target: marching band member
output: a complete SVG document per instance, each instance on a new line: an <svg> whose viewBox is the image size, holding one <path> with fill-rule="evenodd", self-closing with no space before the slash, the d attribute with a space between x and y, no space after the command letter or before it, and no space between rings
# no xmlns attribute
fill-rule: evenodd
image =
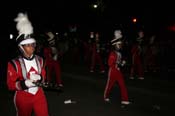
<svg viewBox="0 0 175 116"><path fill-rule="evenodd" d="M55 45L56 44L55 41L55 37L54 39L55 35L51 32L47 32L47 34L49 38L48 39L47 38L48 42L47 46L44 46L44 57L46 62L47 74L47 79L46 79L49 84L53 79L52 77L53 75L51 74L55 73L56 83L55 87L56 86L57 87L61 86L61 87L63 86L61 78L61 73L60 62L58 58L59 57L61 56L61 52L60 54Z"/></svg>
<svg viewBox="0 0 175 116"><path fill-rule="evenodd" d="M35 115L36 116L48 116L48 106L47 102L46 97L42 88L37 86L36 86L35 82L44 82L45 78L45 68L43 62L43 58L39 56L34 54L36 45L36 41L32 36L33 32L33 28L31 23L28 19L28 18L27 14L19 13L17 18L15 18L15 22L17 22L17 29L20 35L16 38L19 49L21 54L16 58L8 62L7 73L7 85L9 90L11 91L15 91L14 99L14 103L16 108L17 116L31 116L33 111Z"/></svg>
<svg viewBox="0 0 175 116"><path fill-rule="evenodd" d="M106 86L104 93L104 99L107 103L108 102L110 101L109 96L111 90L115 83L117 82L120 89L121 95L121 104L126 105L130 104L129 100L128 99L128 94L126 86L124 82L124 80L122 72L120 69L120 67L124 66L126 62L126 61L122 59L122 55L120 51L122 46L122 34L120 30L116 30L114 33L115 37L114 38L111 42L113 47L114 47L114 50L111 51L108 58L108 64L109 68L108 73L108 78Z"/></svg>
<svg viewBox="0 0 175 116"><path fill-rule="evenodd" d="M95 41L93 44L92 42L92 44L91 48L92 46L91 51L92 51L91 62L90 72L94 72L96 64L99 63L100 67L100 72L103 73L105 72L105 68L103 62L103 60L101 55L101 51L100 36L98 32L94 34L96 35L94 37Z"/></svg>
<svg viewBox="0 0 175 116"><path fill-rule="evenodd" d="M130 72L130 77L128 78L133 79L134 79L134 76L137 75L138 77L138 79L143 80L144 80L144 76L143 61L142 57L143 53L143 48L142 44L144 39L143 40L144 36L144 32L142 30L138 32L138 38L137 38L135 43L132 45L131 52L132 57L131 58L132 60Z"/></svg>

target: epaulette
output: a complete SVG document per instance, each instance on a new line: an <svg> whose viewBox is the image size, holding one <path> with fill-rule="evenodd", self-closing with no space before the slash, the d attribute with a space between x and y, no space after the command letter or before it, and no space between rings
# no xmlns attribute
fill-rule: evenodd
<svg viewBox="0 0 175 116"><path fill-rule="evenodd" d="M16 62L19 62L18 58L18 57L11 60L10 61L10 62L16 71L18 72L18 67Z"/></svg>

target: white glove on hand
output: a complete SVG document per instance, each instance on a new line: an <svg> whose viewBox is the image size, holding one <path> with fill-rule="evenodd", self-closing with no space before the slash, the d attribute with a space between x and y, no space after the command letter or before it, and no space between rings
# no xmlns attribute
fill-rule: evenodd
<svg viewBox="0 0 175 116"><path fill-rule="evenodd" d="M29 79L27 79L26 81L25 79L25 84L28 88L37 86L33 83L33 81Z"/></svg>
<svg viewBox="0 0 175 116"><path fill-rule="evenodd" d="M127 61L123 60L121 65L123 66L127 63L125 62Z"/></svg>
<svg viewBox="0 0 175 116"><path fill-rule="evenodd" d="M30 77L31 80L35 82L39 80L41 80L41 76L37 74L31 74Z"/></svg>

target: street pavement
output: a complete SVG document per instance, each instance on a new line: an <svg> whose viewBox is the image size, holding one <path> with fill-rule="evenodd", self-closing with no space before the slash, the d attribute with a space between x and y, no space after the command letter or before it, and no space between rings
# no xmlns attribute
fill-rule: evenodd
<svg viewBox="0 0 175 116"><path fill-rule="evenodd" d="M62 69L62 73L61 73L64 86L62 94L56 91L46 90L45 91L48 102L50 116L94 116L98 115L103 116L155 116L174 115L175 94L174 89L175 91L175 81L173 73L164 73L160 72L154 73L145 73L145 80L141 80L135 79L130 81L128 77L128 72L126 69L124 72L125 80L128 91L130 102L131 100L132 104L126 107L122 107L120 104L120 92L117 83L114 87L110 94L111 102L109 103L104 102L103 98L103 94L107 78L107 72L101 74L98 70L93 73L89 73L88 65L86 66L81 64L73 63L61 64ZM6 87L5 81L1 82L0 109L1 114L8 116L15 116L15 110L13 102L13 92L9 92ZM64 102L72 99L72 103L65 104Z"/></svg>

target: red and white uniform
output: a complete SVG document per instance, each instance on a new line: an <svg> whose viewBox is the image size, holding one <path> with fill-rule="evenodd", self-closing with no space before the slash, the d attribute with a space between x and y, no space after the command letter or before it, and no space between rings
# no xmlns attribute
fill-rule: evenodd
<svg viewBox="0 0 175 116"><path fill-rule="evenodd" d="M131 49L132 61L130 73L130 77L133 77L135 73L136 74L139 74L137 75L139 78L144 76L143 71L143 65L141 57L142 52L141 45L138 44L140 43L137 43L133 45Z"/></svg>
<svg viewBox="0 0 175 116"><path fill-rule="evenodd" d="M101 53L100 48L100 43L96 42L92 44L92 51L91 64L91 68L90 66L91 71L94 71L94 69L97 63L100 65L100 71L102 72L106 71L105 70L104 66L101 55L100 51Z"/></svg>
<svg viewBox="0 0 175 116"><path fill-rule="evenodd" d="M52 54L52 50L51 47L45 47L44 50L44 55L46 63L45 64L47 68L47 74L48 72L47 77L47 82L51 82L52 78L53 70L56 76L56 84L58 85L62 84L61 77L61 73L60 64L58 60L53 58Z"/></svg>
<svg viewBox="0 0 175 116"><path fill-rule="evenodd" d="M16 91L14 97L14 102L16 107L17 113L18 116L31 116L33 110L35 114L35 116L48 116L48 110L46 97L45 97L43 89L40 87L35 86L35 87L28 88L25 85L24 81L28 79L30 79L30 75L34 73L35 74L39 74L41 77L43 82L45 79L45 69L43 63L43 59L40 57L36 55L31 59L27 59L21 56L8 62L7 82L8 88L8 89L12 91Z"/></svg>
<svg viewBox="0 0 175 116"><path fill-rule="evenodd" d="M88 63L90 62L89 58L90 60L91 50L90 52L91 45L92 44L86 41L83 41L84 55L84 59L85 63L89 64Z"/></svg>
<svg viewBox="0 0 175 116"><path fill-rule="evenodd" d="M108 78L106 86L104 93L104 99L108 98L111 90L114 85L117 81L117 83L120 89L121 95L121 100L124 101L128 101L128 95L126 87L124 81L123 75L121 71L120 70L119 65L120 63L121 65L122 57L121 53L116 51L112 51L109 55L108 62L109 69L108 74Z"/></svg>

